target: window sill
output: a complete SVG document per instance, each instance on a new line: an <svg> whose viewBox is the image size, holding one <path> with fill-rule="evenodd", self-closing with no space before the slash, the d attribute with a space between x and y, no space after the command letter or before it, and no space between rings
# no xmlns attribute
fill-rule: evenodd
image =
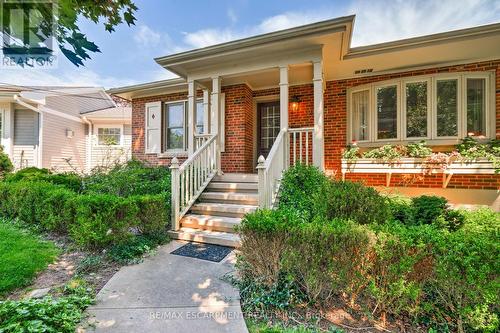
<svg viewBox="0 0 500 333"><path fill-rule="evenodd" d="M170 158L177 157L186 158L188 157L188 153L184 151L168 151L166 152L160 153L157 155L159 159L160 158Z"/></svg>
<svg viewBox="0 0 500 333"><path fill-rule="evenodd" d="M372 148L380 147L384 145L405 145L413 143L418 143L424 140L428 146L445 146L456 145L462 142L461 138L434 139L427 139L423 138L421 139L395 140L387 140L372 142L356 142L357 146L364 148ZM491 140L493 138L486 138L482 139L478 139L478 142L485 143ZM347 144L352 144L352 142L348 142Z"/></svg>

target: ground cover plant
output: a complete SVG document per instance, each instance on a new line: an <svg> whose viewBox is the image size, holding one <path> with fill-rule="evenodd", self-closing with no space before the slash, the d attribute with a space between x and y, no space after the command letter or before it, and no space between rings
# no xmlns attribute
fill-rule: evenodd
<svg viewBox="0 0 500 333"><path fill-rule="evenodd" d="M27 231L22 230L4 222L0 221L0 296L4 295L11 290L25 286L30 283L37 273L45 269L47 265L54 261L59 252L57 248L51 243L43 240Z"/></svg>
<svg viewBox="0 0 500 333"><path fill-rule="evenodd" d="M500 279L500 215L490 210L462 211L452 209L444 197L424 196L411 199L402 197L385 197L362 185L328 179L316 168L299 165L291 168L284 176L277 210L259 210L245 217L239 229L242 245L237 264L239 276L237 283L240 289L243 309L248 314L259 313L263 318L280 316L286 320L286 312L300 313L304 309L324 313L340 306L357 318L393 329L404 327L409 331L470 332L494 332L499 329Z"/></svg>

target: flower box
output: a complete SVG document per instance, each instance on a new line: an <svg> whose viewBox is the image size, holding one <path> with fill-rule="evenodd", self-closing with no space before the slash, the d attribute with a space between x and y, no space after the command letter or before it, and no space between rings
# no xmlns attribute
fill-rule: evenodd
<svg viewBox="0 0 500 333"><path fill-rule="evenodd" d="M364 158L360 158L355 160L350 160L342 159L342 176L345 180L345 174L350 173L382 173L386 174L386 186L389 186L392 174L443 174L443 188L446 188L451 178L455 174L495 174L495 168L492 162L487 159L465 160L458 160L448 163L432 163L420 158L403 158L392 161L386 161L378 159Z"/></svg>

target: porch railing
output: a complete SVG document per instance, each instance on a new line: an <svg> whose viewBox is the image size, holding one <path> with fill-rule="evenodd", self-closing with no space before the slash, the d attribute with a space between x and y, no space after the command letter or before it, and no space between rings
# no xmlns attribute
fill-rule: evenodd
<svg viewBox="0 0 500 333"><path fill-rule="evenodd" d="M172 212L172 230L178 230L180 226L180 220L186 213L194 203L212 179L216 175L219 167L217 155L217 135L211 135L181 166L175 156L170 166L171 172Z"/></svg>
<svg viewBox="0 0 500 333"><path fill-rule="evenodd" d="M194 147L195 151L198 149L214 135L211 134L195 134L194 137Z"/></svg>
<svg viewBox="0 0 500 333"><path fill-rule="evenodd" d="M290 155L290 164L302 163L308 165L312 164L312 143L313 127L308 127L304 128L294 128L288 129L289 135L290 135L289 140L291 148Z"/></svg>
<svg viewBox="0 0 500 333"><path fill-rule="evenodd" d="M304 128L282 129L278 135L266 159L261 155L258 160L258 181L259 207L264 208L272 208L275 204L283 172L287 170L290 164L303 163L307 165L311 164L312 156L312 143L313 127Z"/></svg>

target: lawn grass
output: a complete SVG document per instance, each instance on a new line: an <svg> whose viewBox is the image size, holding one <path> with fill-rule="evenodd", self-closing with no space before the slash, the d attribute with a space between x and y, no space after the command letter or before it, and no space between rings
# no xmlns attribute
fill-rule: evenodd
<svg viewBox="0 0 500 333"><path fill-rule="evenodd" d="M37 273L45 269L49 263L53 262L59 252L53 243L41 240L35 236L14 226L4 223L0 219L0 296L4 295L8 292L14 289L25 286L30 283Z"/></svg>

